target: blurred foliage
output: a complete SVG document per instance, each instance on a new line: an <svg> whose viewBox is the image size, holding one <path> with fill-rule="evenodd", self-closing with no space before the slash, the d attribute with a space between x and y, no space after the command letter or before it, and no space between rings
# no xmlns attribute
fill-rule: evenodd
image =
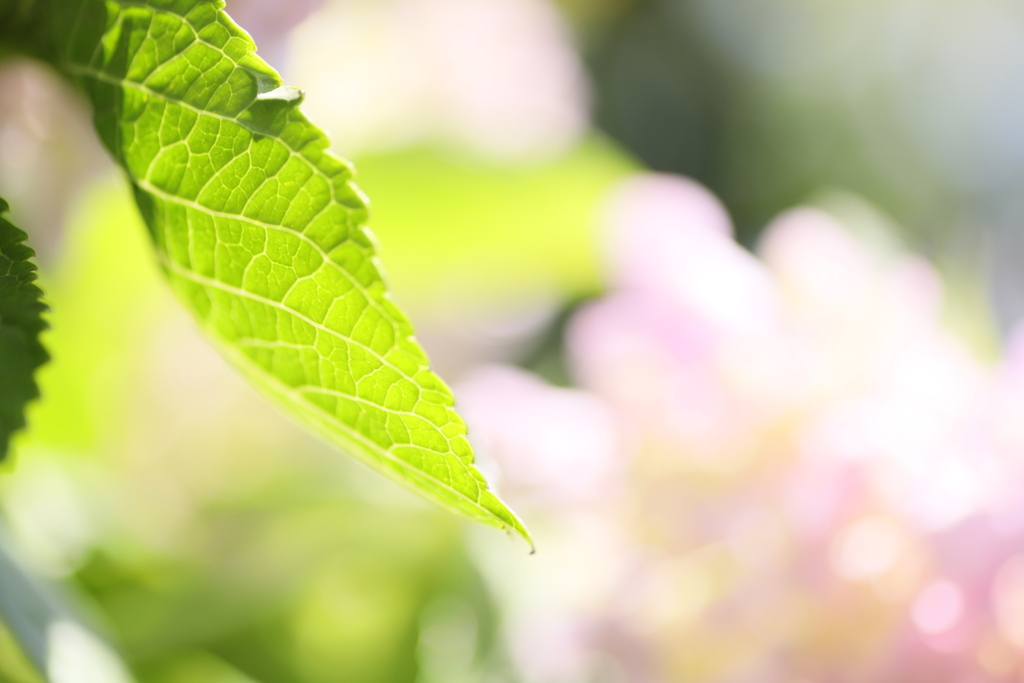
<svg viewBox="0 0 1024 683"><path fill-rule="evenodd" d="M0 681L7 683L41 683L39 676L31 666L10 633L4 626L0 624Z"/></svg>
<svg viewBox="0 0 1024 683"><path fill-rule="evenodd" d="M615 183L637 169L637 164L613 144L596 136L562 158L540 164L496 165L436 149L416 149L357 159L358 182L373 199L371 223L380 240L396 295L413 308L464 307L471 309L498 305L511 300L549 296L570 297L599 290L603 277L601 248L594 234L604 199Z"/></svg>
<svg viewBox="0 0 1024 683"><path fill-rule="evenodd" d="M887 14L878 6L858 12L845 2L815 9L798 0L777 3L747 2L733 10L710 8L707 2L687 3L674 0L640 0L591 46L589 62L594 76L597 123L655 170L679 173L698 179L719 195L734 214L740 239L749 245L769 219L788 207L802 202L822 187L837 186L869 197L909 227L933 230L949 227L943 219L953 207L948 186L899 128L904 122L884 114L895 105L883 74L874 75L876 83L852 83L830 61L847 46L805 49L804 43L846 16L858 19ZM843 55L867 64L879 46L864 41L861 56ZM865 65L865 80L874 76ZM759 58L758 50L774 50Z"/></svg>

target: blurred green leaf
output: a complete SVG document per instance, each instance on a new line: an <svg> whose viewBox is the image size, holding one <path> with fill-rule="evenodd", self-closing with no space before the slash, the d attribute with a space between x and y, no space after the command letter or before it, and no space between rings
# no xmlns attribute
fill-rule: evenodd
<svg viewBox="0 0 1024 683"><path fill-rule="evenodd" d="M404 304L420 309L460 307L474 309L553 297L571 299L600 291L604 282L603 250L598 229L610 191L621 181L638 170L637 163L604 138L593 136L566 155L540 164L499 165L430 148L407 149L358 159L364 187L374 198L374 227L381 238L394 290Z"/></svg>
<svg viewBox="0 0 1024 683"><path fill-rule="evenodd" d="M146 372L145 359L152 353L148 344L160 324L177 306L152 258L152 243L121 178L112 174L84 190L70 211L63 227L63 247L40 275L52 313L46 316L51 326L44 338L52 359L36 375L44 399L30 404L27 416L32 428L18 443L28 453L55 450L80 458L86 453L101 453L110 458L116 450L113 446L137 424L143 408L138 381Z"/></svg>
<svg viewBox="0 0 1024 683"><path fill-rule="evenodd" d="M477 468L450 390L430 369L405 315L394 305L384 283L369 230L365 198L352 181L352 167L327 152L328 139L299 112L300 91L283 86L277 73L254 54L254 42L221 10L222 4L189 0L165 0L148 5L100 0L37 0L20 19L25 31L12 31L78 82L93 103L98 134L128 175L162 263L177 293L231 360L271 397L326 437L376 469L434 501L474 519L528 535L520 520L491 492Z"/></svg>
<svg viewBox="0 0 1024 683"><path fill-rule="evenodd" d="M0 461L6 456L12 434L25 426L24 410L27 403L40 395L34 376L36 370L49 358L38 336L47 326L41 315L47 308L41 301L42 292L36 284L36 269L31 260L35 254L24 242L28 236L2 216L9 208L7 202L0 198L0 379Z"/></svg>
<svg viewBox="0 0 1024 683"><path fill-rule="evenodd" d="M107 683L128 683L131 679L121 662L107 645L72 618L60 602L36 580L24 571L8 554L4 542L0 538L0 618L27 657L46 680L52 683L86 683L90 681L103 681Z"/></svg>

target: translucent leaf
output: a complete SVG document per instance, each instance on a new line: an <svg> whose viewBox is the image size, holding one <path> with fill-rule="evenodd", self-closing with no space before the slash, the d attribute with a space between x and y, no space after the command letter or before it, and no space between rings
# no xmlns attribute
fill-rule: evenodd
<svg viewBox="0 0 1024 683"><path fill-rule="evenodd" d="M472 518L528 535L522 524L490 490L477 468L449 388L433 373L405 315L394 305L384 282L367 221L366 199L352 182L353 168L327 151L328 139L297 109L302 92L283 85L277 73L255 55L252 40L213 1L161 0L145 4L95 0L36 0L23 23L33 49L79 83L94 106L96 128L103 141L126 172L172 286L229 358L271 397L335 443L373 467L432 500Z"/></svg>
<svg viewBox="0 0 1024 683"><path fill-rule="evenodd" d="M47 308L41 301L42 293L35 283L37 270L31 260L35 253L23 243L28 236L3 217L9 205L0 198L0 460L5 458L12 433L25 426L24 411L27 403L38 396L38 390L34 377L35 370L46 361L48 356L39 339L39 335L47 326L41 315Z"/></svg>

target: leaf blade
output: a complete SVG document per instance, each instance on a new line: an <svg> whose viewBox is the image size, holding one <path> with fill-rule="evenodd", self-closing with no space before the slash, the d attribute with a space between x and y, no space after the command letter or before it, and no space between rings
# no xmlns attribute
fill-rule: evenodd
<svg viewBox="0 0 1024 683"><path fill-rule="evenodd" d="M267 393L317 431L382 473L457 513L530 537L521 521L493 493L473 463L473 454L451 393L430 367L406 317L390 299L368 227L366 199L352 181L352 166L328 152L328 139L296 109L302 93L282 85L279 75L255 55L253 41L222 12L222 4L189 0L163 0L144 5L121 0L71 0L77 12L46 12L47 1L36 6L52 27L52 61L79 83L94 105L97 131L128 176L171 285L230 359Z"/></svg>
<svg viewBox="0 0 1024 683"><path fill-rule="evenodd" d="M0 199L0 379L0 462L6 457L11 438L15 432L25 427L25 407L40 394L35 379L35 371L48 360L48 355L39 338L47 324L41 315L48 309L42 301L43 293L36 284L36 268L32 260L36 253L24 243L28 236L4 217L9 208L6 200Z"/></svg>

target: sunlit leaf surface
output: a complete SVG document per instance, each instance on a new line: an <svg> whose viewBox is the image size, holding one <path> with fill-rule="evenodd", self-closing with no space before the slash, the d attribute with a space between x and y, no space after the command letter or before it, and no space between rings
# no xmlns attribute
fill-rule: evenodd
<svg viewBox="0 0 1024 683"><path fill-rule="evenodd" d="M282 85L278 74L254 54L253 41L215 3L184 0L147 3L70 0L34 3L28 24L47 27L36 50L79 83L94 105L97 130L109 150L126 171L172 286L231 360L264 391L338 445L375 468L434 501L477 520L527 534L521 523L490 490L473 463L473 454L449 389L430 369L409 322L388 295L367 222L366 200L352 182L353 168L327 151L328 139L297 110L302 92Z"/></svg>

